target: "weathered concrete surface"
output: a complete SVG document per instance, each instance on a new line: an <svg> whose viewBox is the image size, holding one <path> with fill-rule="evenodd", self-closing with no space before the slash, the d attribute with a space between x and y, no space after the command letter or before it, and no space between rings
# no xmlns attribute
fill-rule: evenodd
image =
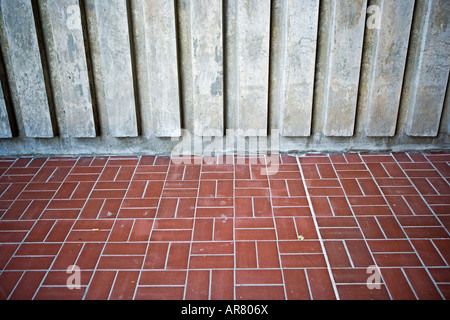
<svg viewBox="0 0 450 320"><path fill-rule="evenodd" d="M375 18L380 19L380 29L370 26L366 27L366 46L363 61L363 71L360 90L360 102L366 108L365 133L369 137L394 136L396 131L398 114L405 67L413 13L414 9L414 0L397 1L393 0L378 0L370 2L379 8L379 12L373 11L370 15L381 15Z"/></svg>
<svg viewBox="0 0 450 320"><path fill-rule="evenodd" d="M11 126L10 126L8 113L7 112L5 100L2 86L0 83L0 138L11 138L12 136Z"/></svg>
<svg viewBox="0 0 450 320"><path fill-rule="evenodd" d="M187 130L190 132L194 132L194 118L193 87L193 73L192 54L191 13L190 6L191 0L181 0L176 2L178 35L179 43L178 51L179 53L179 69L178 71L180 79L180 95L182 111L182 121L183 129ZM227 96L225 92L224 97Z"/></svg>
<svg viewBox="0 0 450 320"><path fill-rule="evenodd" d="M435 137L438 132L449 75L450 65L450 2L446 0L417 0L415 19L412 31L411 47L405 79L403 107L409 109L406 129L406 133L411 136L424 137Z"/></svg>
<svg viewBox="0 0 450 320"><path fill-rule="evenodd" d="M145 1L146 27L147 51L149 82L150 104L151 113L157 137L179 137L181 133L180 96L178 73L175 9L174 1L158 0Z"/></svg>
<svg viewBox="0 0 450 320"><path fill-rule="evenodd" d="M99 55L101 66L98 86L104 96L104 100L108 121L108 130L111 136L116 137L134 137L138 136L138 129L136 111L136 106L132 67L127 5L126 0L92 0L87 2L87 8L91 15L95 20L94 26L97 37L96 50Z"/></svg>
<svg viewBox="0 0 450 320"><path fill-rule="evenodd" d="M281 97L277 100L281 103L282 129L282 134L287 137L304 136L309 136L311 132L314 84L319 9L319 0L285 0L282 2L284 13L284 25L280 27L280 44L284 50L283 55L284 65L280 71L284 77L281 86L282 86Z"/></svg>
<svg viewBox="0 0 450 320"><path fill-rule="evenodd" d="M194 125L194 134L201 136L223 136L224 132L224 98L223 55L222 0L193 0L189 2L191 17L191 30L192 40L191 45L193 80Z"/></svg>
<svg viewBox="0 0 450 320"><path fill-rule="evenodd" d="M443 118L444 122L444 125L442 129L442 131L446 131L449 136L450 134L450 80L447 85L446 98L445 97L444 114Z"/></svg>
<svg viewBox="0 0 450 320"><path fill-rule="evenodd" d="M316 96L320 96L320 102L324 115L323 133L327 136L338 136L345 137L352 136L354 131L358 90L366 13L366 0L356 0L352 1L342 0L325 0L323 4L324 25L322 29L321 54L319 60L322 70L320 82Z"/></svg>
<svg viewBox="0 0 450 320"><path fill-rule="evenodd" d="M40 4L41 12L48 48L50 63L50 70L52 78L52 85L57 113L60 135L81 138L91 138L96 136L96 132L89 79L79 2L78 0L42 0Z"/></svg>
<svg viewBox="0 0 450 320"><path fill-rule="evenodd" d="M149 83L150 75L148 71L147 44L146 23L145 4L146 0L131 0L131 15L135 62L136 66L135 71L136 82L138 97L136 102L138 106L137 108L140 112L140 134L145 137L154 136L156 135L155 125L152 122L150 106L150 87Z"/></svg>
<svg viewBox="0 0 450 320"><path fill-rule="evenodd" d="M30 0L19 0L15 1L13 6L9 0L0 0L0 30L1 48L5 60L12 97L14 105L20 111L22 122L26 137L41 138L51 138L54 136L48 101L46 88L38 42L32 6Z"/></svg>
<svg viewBox="0 0 450 320"><path fill-rule="evenodd" d="M230 96L227 100L227 108L229 120L229 128L244 130L249 135L258 135L267 130L268 118L268 103L270 24L271 1L267 0L262 1L258 0L240 1L227 1L227 64L228 68L227 91Z"/></svg>

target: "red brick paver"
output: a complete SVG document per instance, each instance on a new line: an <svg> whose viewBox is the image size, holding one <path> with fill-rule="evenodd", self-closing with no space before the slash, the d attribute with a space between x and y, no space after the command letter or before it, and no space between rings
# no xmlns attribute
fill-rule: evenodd
<svg viewBox="0 0 450 320"><path fill-rule="evenodd" d="M80 157L0 159L0 299L230 299L450 299L450 153L430 153L342 154L294 156L280 156L278 169L253 157L191 157L191 163L176 164L168 157ZM73 272L66 271L74 264L80 269L80 288L71 290L66 285ZM368 281L377 288L369 290Z"/></svg>

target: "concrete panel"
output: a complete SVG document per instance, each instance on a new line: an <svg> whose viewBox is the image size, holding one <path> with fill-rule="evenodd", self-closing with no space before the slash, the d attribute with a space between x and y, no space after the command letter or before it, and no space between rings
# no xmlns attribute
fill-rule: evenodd
<svg viewBox="0 0 450 320"><path fill-rule="evenodd" d="M236 59L237 67L237 115L237 128L248 132L252 131L254 135L258 135L261 130L267 130L268 122L268 95L269 73L270 19L271 4L270 0L249 0L247 1L237 1L236 6L236 43L237 55Z"/></svg>
<svg viewBox="0 0 450 320"><path fill-rule="evenodd" d="M311 127L315 70L319 8L319 0L284 0L284 30L279 30L283 33L282 44L284 48L284 67L282 71L284 77L282 95L280 99L282 115L282 134L287 137L304 136L310 136L311 132Z"/></svg>
<svg viewBox="0 0 450 320"><path fill-rule="evenodd" d="M90 9L95 11L96 29L98 37L101 65L102 79L101 88L104 92L106 110L108 119L109 133L114 137L134 137L138 136L138 131L135 96L133 79L128 17L126 0L96 0L90 3L95 7Z"/></svg>
<svg viewBox="0 0 450 320"><path fill-rule="evenodd" d="M444 115L446 122L446 127L445 125L442 131L445 131L446 129L447 134L450 135L450 82L448 82L447 87L445 102L444 109Z"/></svg>
<svg viewBox="0 0 450 320"><path fill-rule="evenodd" d="M445 98L450 66L450 29L449 25L450 5L449 0L419 0L415 3L417 7L413 27L413 34L408 64L408 70L405 81L405 107L409 109L406 128L406 132L409 136L424 137L433 137L437 136Z"/></svg>
<svg viewBox="0 0 450 320"><path fill-rule="evenodd" d="M149 78L150 112L157 137L181 137L180 93L179 88L176 31L175 8L174 1L160 0L150 0L145 2L146 24L147 54L147 58Z"/></svg>
<svg viewBox="0 0 450 320"><path fill-rule="evenodd" d="M47 34L50 56L50 65L55 101L59 123L61 136L70 136L78 138L96 137L96 132L91 95L82 26L79 0L42 0L41 5L42 19L44 23L44 30Z"/></svg>
<svg viewBox="0 0 450 320"><path fill-rule="evenodd" d="M48 101L44 76L39 47L37 37L32 5L30 0L20 0L14 1L14 6L9 0L0 0L0 15L1 45L5 59L6 67L11 88L13 102L15 106L21 114L22 123L26 137L41 138L51 138L54 136Z"/></svg>
<svg viewBox="0 0 450 320"><path fill-rule="evenodd" d="M404 74L414 6L414 0L397 1L393 0L377 0L372 3L379 8L379 12L371 12L371 14L380 14L380 28L366 28L367 43L365 53L365 60L364 71L361 88L361 100L366 109L365 134L369 136L394 136L396 131L398 113Z"/></svg>
<svg viewBox="0 0 450 320"><path fill-rule="evenodd" d="M0 138L11 138L12 136L11 126L10 126L8 114L7 112L5 100L2 86L0 84Z"/></svg>
<svg viewBox="0 0 450 320"><path fill-rule="evenodd" d="M328 16L326 25L323 30L323 41L327 44L327 48L321 48L325 51L324 72L322 88L322 92L318 92L319 95L323 95L324 126L323 131L326 136L352 136L354 132L357 100L364 32L366 13L366 0L356 0L352 1L342 0L327 0L323 2L324 10Z"/></svg>
<svg viewBox="0 0 450 320"><path fill-rule="evenodd" d="M222 13L222 0L190 0L191 20L192 49L193 91L194 115L194 134L201 136L223 136L224 130L224 102L223 85L224 81L223 76L223 42Z"/></svg>

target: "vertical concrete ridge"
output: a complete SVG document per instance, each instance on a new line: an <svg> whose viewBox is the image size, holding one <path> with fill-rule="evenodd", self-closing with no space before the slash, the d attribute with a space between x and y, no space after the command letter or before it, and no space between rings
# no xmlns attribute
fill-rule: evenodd
<svg viewBox="0 0 450 320"><path fill-rule="evenodd" d="M328 59L326 63L326 73L324 99L325 120L324 125L324 134L327 136L334 136L349 137L353 136L355 124L357 99L358 92L363 43L367 0L346 1L340 0L333 0L332 3L330 28L328 36L329 48L328 55Z"/></svg>
<svg viewBox="0 0 450 320"><path fill-rule="evenodd" d="M396 131L397 121L407 53L414 7L414 0L404 1L378 0L370 2L372 6L380 8L371 13L368 19L372 19L372 15L379 20L379 27L372 25L366 25L366 44L363 58L362 73L360 87L360 103L365 105L361 108L366 111L365 120L365 135L372 137L393 137Z"/></svg>
<svg viewBox="0 0 450 320"><path fill-rule="evenodd" d="M8 72L8 78L15 108L20 109L20 116L19 120L26 136L36 138L54 138L54 132L44 72L40 48L38 42L38 31L36 30L35 13L31 0L20 0L16 1L13 7L8 1L2 0L0 3L0 24L2 44L2 52L5 58L6 68Z"/></svg>
<svg viewBox="0 0 450 320"><path fill-rule="evenodd" d="M104 104L108 118L108 130L111 136L116 137L134 137L138 136L134 82L132 68L130 39L128 17L128 9L126 0L112 0L108 1L94 0L91 4L91 9L95 11L95 23L94 27L97 29L99 53L99 60L101 68L102 78L100 83L103 88L105 97Z"/></svg>
<svg viewBox="0 0 450 320"><path fill-rule="evenodd" d="M448 18L450 14L450 3L446 1L436 0L427 1L417 0L418 9L415 16L416 21L413 26L413 34L412 41L413 48L409 56L409 67L405 78L404 101L408 110L406 132L409 136L434 137L438 135L440 121L442 114L449 76L450 64L449 54L450 48L450 30Z"/></svg>
<svg viewBox="0 0 450 320"><path fill-rule="evenodd" d="M192 47L193 92L194 114L194 134L200 136L223 136L224 132L223 110L224 106L223 99L224 94L223 85L224 81L223 70L223 51L222 0L196 0L190 2L190 19L191 23Z"/></svg>
<svg viewBox="0 0 450 320"><path fill-rule="evenodd" d="M282 129L282 134L286 137L306 137L311 135L314 81L315 77L315 67L319 6L319 1L315 0L292 1L290 0L284 3L284 24L282 34L284 51L283 64L281 71L285 75L282 79L282 85L280 101L281 105Z"/></svg>
<svg viewBox="0 0 450 320"><path fill-rule="evenodd" d="M137 133L138 136L142 134L141 121L141 112L140 89L138 83L137 68L138 70L137 63L137 52L135 40L135 27L136 23L134 20L133 7L131 1L126 1L127 7L127 17L128 27L130 46L130 52L132 68L133 86L134 92L135 106Z"/></svg>
<svg viewBox="0 0 450 320"><path fill-rule="evenodd" d="M176 23L175 20L175 5L173 1L155 0L145 1L146 23L146 31L148 70L150 77L150 81L149 86L151 115L157 137L177 137L181 136L180 96L178 68Z"/></svg>
<svg viewBox="0 0 450 320"><path fill-rule="evenodd" d="M64 137L87 138L96 138L96 132L88 68L82 23L80 4L78 0L44 0L39 3L43 27L43 33L47 47L50 77L58 122L60 135Z"/></svg>

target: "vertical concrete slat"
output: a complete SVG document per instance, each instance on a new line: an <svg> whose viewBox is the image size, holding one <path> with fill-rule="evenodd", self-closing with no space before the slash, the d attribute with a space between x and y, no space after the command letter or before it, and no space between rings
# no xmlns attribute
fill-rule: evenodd
<svg viewBox="0 0 450 320"><path fill-rule="evenodd" d="M102 78L101 89L104 93L106 111L108 119L109 131L110 135L114 137L134 137L138 136L138 129L132 67L128 14L126 0L96 0L90 3L95 7L87 7L94 10L98 39L98 43L100 55Z"/></svg>
<svg viewBox="0 0 450 320"><path fill-rule="evenodd" d="M236 6L236 45L237 55L236 59L237 67L237 104L237 123L238 129L242 129L249 135L260 135L263 129L267 131L268 123L268 100L269 78L269 67L271 4L271 0L249 0L247 1L237 1Z"/></svg>
<svg viewBox="0 0 450 320"><path fill-rule="evenodd" d="M190 0L192 48L193 92L194 114L194 133L199 136L223 136L224 130L223 63L222 0Z"/></svg>
<svg viewBox="0 0 450 320"><path fill-rule="evenodd" d="M149 78L150 108L150 112L154 129L157 137L181 137L181 131L180 89L179 84L176 23L175 14L175 4L173 0L149 0L145 2L146 22L147 58Z"/></svg>
<svg viewBox="0 0 450 320"><path fill-rule="evenodd" d="M284 30L280 30L284 49L284 67L281 71L284 77L282 95L278 100L281 105L282 119L282 134L286 137L302 137L311 135L314 82L315 76L315 68L317 41L319 6L319 0L284 0L285 12Z"/></svg>
<svg viewBox="0 0 450 320"><path fill-rule="evenodd" d="M8 113L6 108L6 104L3 91L2 85L0 83L0 138L11 138L12 136L11 126L9 122L9 118Z"/></svg>
<svg viewBox="0 0 450 320"><path fill-rule="evenodd" d="M322 92L318 92L319 95L323 95L324 126L323 131L326 136L338 136L345 137L352 136L354 132L358 91L360 74L361 61L366 13L366 0L326 0L323 4L328 12L329 16L328 25L322 30L323 34L323 40L327 43L327 47L322 49L326 51L326 61L323 61L324 65L324 72L322 88Z"/></svg>
<svg viewBox="0 0 450 320"><path fill-rule="evenodd" d="M48 101L45 81L38 42L34 15L31 0L18 0L13 2L6 0L0 0L0 16L1 44L3 52L6 57L5 62L12 94L13 103L20 113L26 137L39 138L53 138L54 134Z"/></svg>
<svg viewBox="0 0 450 320"><path fill-rule="evenodd" d="M449 77L450 63L450 28L449 24L450 4L449 0L419 0L415 3L417 7L413 27L413 33L409 58L407 74L405 78L405 106L408 110L406 129L407 135L417 137L437 137Z"/></svg>
<svg viewBox="0 0 450 320"><path fill-rule="evenodd" d="M48 42L51 60L50 64L56 108L60 126L60 134L78 138L92 138L96 136L96 132L86 56L79 1L75 0L43 0L42 5L42 17L45 27L44 32L48 33Z"/></svg>
<svg viewBox="0 0 450 320"><path fill-rule="evenodd" d="M397 1L393 0L379 0L374 2L374 9L369 19L380 19L379 28L373 24L367 26L368 45L364 53L367 63L367 68L361 82L366 84L361 86L361 99L366 108L365 131L366 136L375 137L391 137L395 135L401 94L404 74L414 6L414 0Z"/></svg>
<svg viewBox="0 0 450 320"><path fill-rule="evenodd" d="M447 84L446 95L444 107L444 119L446 124L442 131L446 131L449 136L450 134L450 80Z"/></svg>

